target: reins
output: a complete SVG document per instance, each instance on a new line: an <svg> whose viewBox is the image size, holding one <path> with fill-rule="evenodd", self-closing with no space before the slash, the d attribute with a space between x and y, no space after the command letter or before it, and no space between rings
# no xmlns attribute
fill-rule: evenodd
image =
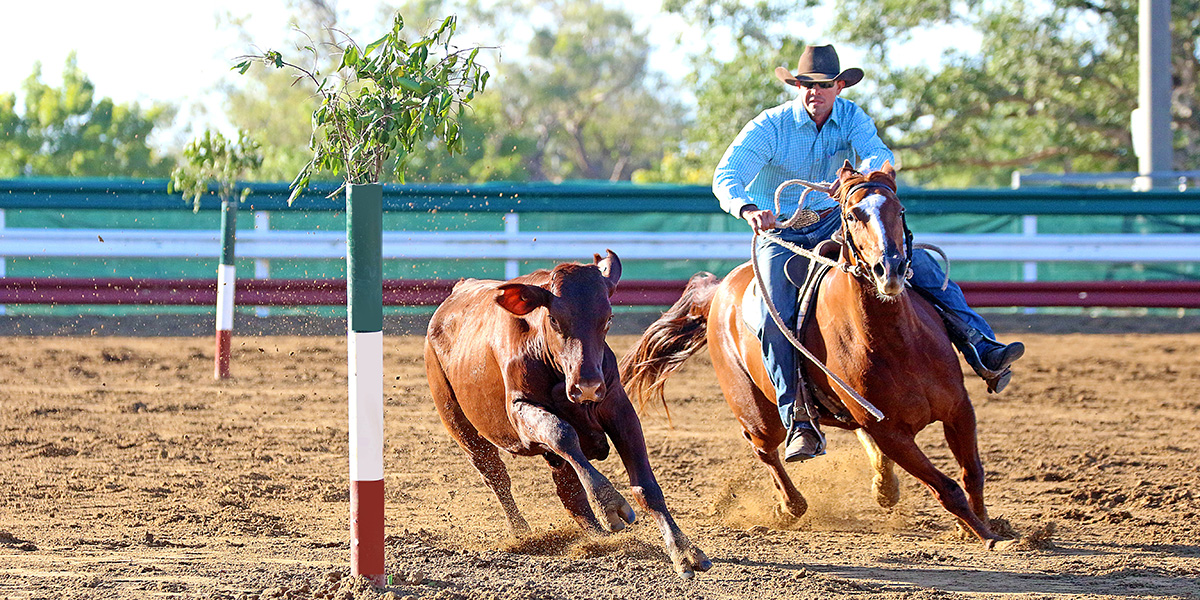
<svg viewBox="0 0 1200 600"><path fill-rule="evenodd" d="M845 224L845 218L843 214L841 230L835 236L840 237L839 242L849 247L854 265L832 260L785 240L772 233L756 231L752 240L751 263L758 289L774 322L790 343L832 380L845 390L856 403L879 421L884 421L885 415L835 374L806 348L785 325L767 290L761 274L756 251L757 240L760 235L788 250L825 265L836 268L854 277L868 277L868 273L861 265L865 263ZM907 262L906 280L912 276L911 262L914 248L925 249L938 253L945 262L946 266L941 289L945 290L949 281L949 259L941 249L934 245L913 242L913 235L907 224L906 218L901 215L905 232L906 258ZM810 191L817 191L832 195L835 190L833 186L816 184L800 179L784 181L777 189L774 197L776 214L781 213L781 195L783 190L792 185L800 185L806 187L798 202L799 207L803 207L805 198ZM862 181L848 188L842 196L847 197L860 189L877 187L893 191L890 187L878 182ZM781 224L779 228L790 228L804 217L803 210L798 209L795 213Z"/></svg>
<svg viewBox="0 0 1200 600"><path fill-rule="evenodd" d="M756 251L757 239L761 232L756 231L752 243L751 260L752 268L759 291L773 320L789 342L804 356L849 394L856 403L878 421L883 421L886 417L882 412L835 374L809 351L795 336L793 332L784 323L772 301L761 276ZM843 268L839 262L831 260L783 240L774 234L761 233L768 239L810 259L839 268ZM803 180L795 179L784 182L777 188L775 196L776 214L780 208L780 195L783 189L791 185L802 185L807 188L801 196L798 206L803 206L804 197L811 190L821 191L828 194L833 191L831 187L818 185ZM795 214L783 223L785 227L798 220L801 211L797 210Z"/></svg>

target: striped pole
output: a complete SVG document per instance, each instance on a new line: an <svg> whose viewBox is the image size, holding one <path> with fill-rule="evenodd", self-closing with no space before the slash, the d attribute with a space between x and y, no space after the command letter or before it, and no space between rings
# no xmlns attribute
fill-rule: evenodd
<svg viewBox="0 0 1200 600"><path fill-rule="evenodd" d="M377 585L384 585L383 391L382 282L382 188L379 184L347 185L347 252L349 415L350 502L351 516L351 575L366 577Z"/></svg>
<svg viewBox="0 0 1200 600"><path fill-rule="evenodd" d="M215 370L215 379L226 379L230 377L231 334L233 325L234 297L236 282L235 254L237 207L237 199L225 198L222 202L221 226L222 230L222 248L221 259L217 274L216 335Z"/></svg>

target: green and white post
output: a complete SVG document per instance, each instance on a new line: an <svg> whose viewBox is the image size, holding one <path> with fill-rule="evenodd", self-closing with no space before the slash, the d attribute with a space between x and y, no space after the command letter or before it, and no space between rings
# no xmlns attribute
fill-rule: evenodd
<svg viewBox="0 0 1200 600"><path fill-rule="evenodd" d="M216 331L215 369L214 374L215 379L226 379L230 377L231 336L234 316L236 278L235 257L237 210L237 198L227 198L222 201L221 225L222 233L222 253L217 275Z"/></svg>
<svg viewBox="0 0 1200 600"><path fill-rule="evenodd" d="M384 585L383 385L382 291L382 188L380 184L346 186L347 238L349 440L351 528L351 575L366 577L377 585Z"/></svg>

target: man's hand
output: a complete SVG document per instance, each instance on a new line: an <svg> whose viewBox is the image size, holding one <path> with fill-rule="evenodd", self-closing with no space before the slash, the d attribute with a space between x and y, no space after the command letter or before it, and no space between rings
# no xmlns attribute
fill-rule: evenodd
<svg viewBox="0 0 1200 600"><path fill-rule="evenodd" d="M771 210L762 210L748 209L741 212L742 218L748 222L756 233L776 228L776 215Z"/></svg>

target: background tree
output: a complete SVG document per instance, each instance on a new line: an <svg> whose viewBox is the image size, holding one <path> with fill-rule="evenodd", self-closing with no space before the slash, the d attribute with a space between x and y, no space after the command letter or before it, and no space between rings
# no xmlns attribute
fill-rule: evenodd
<svg viewBox="0 0 1200 600"><path fill-rule="evenodd" d="M42 82L40 64L36 65L33 72L23 85L24 99L23 111L17 112L15 94L0 94L0 177L39 176L105 177L117 176L146 177L166 177L170 170L170 163L152 148L147 140L156 127L167 124L174 110L158 104L144 110L137 104L119 104L108 98L96 98L93 82L79 69L73 52L68 57L64 66L62 87L56 88Z"/></svg>
<svg viewBox="0 0 1200 600"><path fill-rule="evenodd" d="M877 96L881 123L899 154L905 176L914 182L943 185L1004 185L1014 168L1058 172L1137 170L1130 134L1130 114L1138 103L1138 0L1057 0L1037 4L898 0L848 0L839 5L838 27L844 38L867 46L873 59L870 67L880 83ZM1172 1L1173 121L1176 169L1200 168L1200 125L1197 121L1197 40L1200 36L1200 3L1195 0ZM940 70L894 65L898 46L946 26L971 27L983 35L979 53L948 50Z"/></svg>
<svg viewBox="0 0 1200 600"><path fill-rule="evenodd" d="M667 150L677 147L685 116L674 90L646 66L651 47L644 32L637 29L628 13L608 8L595 0L516 0L483 8L471 6L469 11L488 27L487 38L505 40L488 97L473 105L464 122L475 140L458 159L415 158L410 171L413 180L560 180L570 179L629 180L638 169L656 168Z"/></svg>
<svg viewBox="0 0 1200 600"><path fill-rule="evenodd" d="M239 78L232 78L219 88L225 97L225 113L230 122L240 129L254 132L262 142L263 163L256 176L265 181L290 181L310 159L309 142L312 134L311 115L320 103L310 86L298 85L295 73L274 69L253 69ZM288 0L288 7L293 31L286 45L295 49L310 45L323 49L336 42L333 35L338 26L336 5L326 0ZM243 17L227 16L223 21L238 31L242 47L253 47L252 35L246 29ZM325 72L333 71L335 57L323 52L320 56L324 62L310 67ZM301 32L313 32L313 39Z"/></svg>
<svg viewBox="0 0 1200 600"><path fill-rule="evenodd" d="M167 193L181 193L185 200L191 199L194 211L198 212L202 197L209 193L210 184L216 183L218 197L223 201L228 201L240 194L239 200L244 200L251 190L247 185L238 192L239 182L248 178L262 163L260 145L245 131L239 131L237 140L228 140L221 133L208 130L191 141L183 148L183 161L172 171Z"/></svg>
<svg viewBox="0 0 1200 600"><path fill-rule="evenodd" d="M805 42L793 33L797 22L809 21L817 0L809 0L799 3L769 0L748 4L735 0L665 0L663 10L679 14L693 27L700 31L706 43L700 51L691 57L690 71L683 82L695 92L695 106L678 147L667 152L658 169L639 172L637 180L643 182L657 181L708 184L718 161L741 128L763 110L795 97L795 89L784 86L773 76L776 66L794 67ZM854 97L853 91L846 96Z"/></svg>

